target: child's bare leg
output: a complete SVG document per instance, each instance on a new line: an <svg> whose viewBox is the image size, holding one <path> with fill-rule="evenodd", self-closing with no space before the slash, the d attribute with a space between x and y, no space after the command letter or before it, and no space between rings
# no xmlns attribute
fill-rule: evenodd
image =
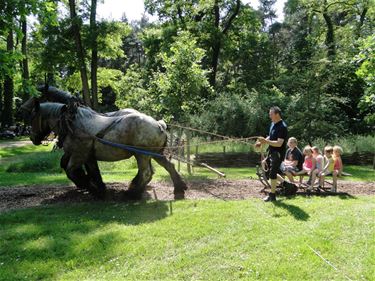
<svg viewBox="0 0 375 281"><path fill-rule="evenodd" d="M288 171L286 172L285 173L285 174L289 180L290 182L294 183L294 178L292 174Z"/></svg>
<svg viewBox="0 0 375 281"><path fill-rule="evenodd" d="M318 172L318 170L316 169L312 171L311 174L311 182L310 187L312 190L314 185Z"/></svg>
<svg viewBox="0 0 375 281"><path fill-rule="evenodd" d="M267 166L266 159L262 161L261 162L261 166L264 171L268 170L267 169Z"/></svg>
<svg viewBox="0 0 375 281"><path fill-rule="evenodd" d="M308 171L303 169L303 170L300 171L295 173L295 175L303 175L307 173Z"/></svg>
<svg viewBox="0 0 375 281"><path fill-rule="evenodd" d="M332 172L333 183L333 187L331 189L332 192L336 192L337 188L337 177L338 173L336 170Z"/></svg>
<svg viewBox="0 0 375 281"><path fill-rule="evenodd" d="M277 180L281 183L283 183L285 180L281 175L277 174Z"/></svg>
<svg viewBox="0 0 375 281"><path fill-rule="evenodd" d="M322 173L319 179L319 185L322 187L324 187L325 174L323 173Z"/></svg>

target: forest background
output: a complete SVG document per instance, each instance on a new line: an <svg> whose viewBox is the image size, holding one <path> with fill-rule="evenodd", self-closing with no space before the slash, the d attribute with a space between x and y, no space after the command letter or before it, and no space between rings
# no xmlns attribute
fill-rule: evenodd
<svg viewBox="0 0 375 281"><path fill-rule="evenodd" d="M145 15L141 20L129 22L125 16L120 20L97 19L97 0L7 0L0 2L0 120L3 128L22 121L18 111L20 104L31 96L38 95L37 86L46 83L70 92L82 98L86 104L101 112L131 107L168 122L177 122L220 134L237 137L266 134L269 125L268 108L273 105L281 106L291 134L307 142L316 138L331 139L346 136L372 134L375 124L375 42L374 29L375 7L373 0L338 1L332 0L289 0L285 2L283 22L278 22L275 11L275 0L261 0L257 9L239 0L144 0L145 12L158 20L150 22Z"/></svg>

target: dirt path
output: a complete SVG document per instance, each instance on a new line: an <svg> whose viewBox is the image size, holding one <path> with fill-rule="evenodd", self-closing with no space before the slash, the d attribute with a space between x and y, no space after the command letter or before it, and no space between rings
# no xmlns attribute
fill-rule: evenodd
<svg viewBox="0 0 375 281"><path fill-rule="evenodd" d="M86 192L78 190L73 186L61 185L45 185L43 186L29 186L2 188L0 190L0 212L13 209L32 207L41 205L58 203L87 202L95 201L91 195ZM192 181L188 182L189 188L186 194L186 199L195 199L214 198L222 200L239 200L253 197L260 198L265 195L259 191L263 188L257 180L221 180L208 180ZM349 194L345 196L368 195L375 195L375 182L339 182L338 191ZM144 197L146 199L169 200L173 200L173 187L171 183L165 182L152 182L148 187ZM124 201L124 191L129 185L122 183L112 183L107 185L107 192L106 201Z"/></svg>
<svg viewBox="0 0 375 281"><path fill-rule="evenodd" d="M31 145L33 143L29 140L25 140L21 141L12 141L0 142L0 149L11 147L19 147L27 145Z"/></svg>

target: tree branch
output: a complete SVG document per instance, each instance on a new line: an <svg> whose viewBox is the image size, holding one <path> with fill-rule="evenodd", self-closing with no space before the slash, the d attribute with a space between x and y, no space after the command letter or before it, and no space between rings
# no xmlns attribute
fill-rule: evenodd
<svg viewBox="0 0 375 281"><path fill-rule="evenodd" d="M228 30L230 27L232 23L232 22L239 12L240 7L241 3L241 2L242 1L238 0L236 2L236 8L235 6L234 11L233 13L228 20L223 29L222 33L225 34Z"/></svg>

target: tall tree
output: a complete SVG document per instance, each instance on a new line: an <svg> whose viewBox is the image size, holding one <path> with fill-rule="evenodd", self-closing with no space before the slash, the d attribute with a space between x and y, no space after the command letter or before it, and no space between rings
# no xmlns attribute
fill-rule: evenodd
<svg viewBox="0 0 375 281"><path fill-rule="evenodd" d="M236 0L236 3L228 8L227 14L222 19L218 0L215 0L213 8L214 20L214 26L213 37L211 41L212 45L211 44L212 52L212 61L211 65L212 71L211 71L209 80L211 86L216 87L216 79L219 59L222 43L223 37L225 37L228 31L231 27L233 21L238 14L240 9L241 4L241 0Z"/></svg>
<svg viewBox="0 0 375 281"><path fill-rule="evenodd" d="M96 18L97 0L91 0L90 23L91 49L92 47L91 64L91 93L93 105L93 108L96 109L98 108L98 92L97 79L98 57L98 48L97 39L98 35L97 28Z"/></svg>
<svg viewBox="0 0 375 281"><path fill-rule="evenodd" d="M83 49L81 36L80 31L80 20L76 12L76 7L75 0L69 0L70 15L71 21L71 27L73 35L75 40L78 65L80 72L81 77L82 85L83 98L86 105L91 106L91 102L90 95L87 71L85 61L85 57Z"/></svg>
<svg viewBox="0 0 375 281"><path fill-rule="evenodd" d="M163 0L146 0L145 3L146 10L151 14L157 14L161 20L165 22L164 27L167 34L171 32L171 24L174 28L175 33L179 29L187 30L192 33L198 36L198 44L204 49L208 49L207 58L204 63L206 68L210 70L209 78L211 86L215 87L216 83L219 61L224 39L228 36L228 31L232 28L234 19L236 18L240 10L241 4L241 0L227 0L223 1L217 0L210 1L196 0L193 1L189 0L176 1L171 5L171 1ZM171 37L175 35L174 33Z"/></svg>
<svg viewBox="0 0 375 281"><path fill-rule="evenodd" d="M4 82L4 106L2 114L2 126L9 126L13 124L13 108L14 86L13 75L12 71L7 71L9 72L5 75ZM8 31L7 40L7 51L8 55L12 54L14 50L14 45L13 30L11 26Z"/></svg>
<svg viewBox="0 0 375 281"><path fill-rule="evenodd" d="M30 75L29 74L28 58L27 53L27 24L26 15L22 14L24 15L21 15L21 24L22 36L21 49L23 57L22 62L22 76L23 90L24 94L23 95L23 99L24 101L28 99L29 97L28 83Z"/></svg>

